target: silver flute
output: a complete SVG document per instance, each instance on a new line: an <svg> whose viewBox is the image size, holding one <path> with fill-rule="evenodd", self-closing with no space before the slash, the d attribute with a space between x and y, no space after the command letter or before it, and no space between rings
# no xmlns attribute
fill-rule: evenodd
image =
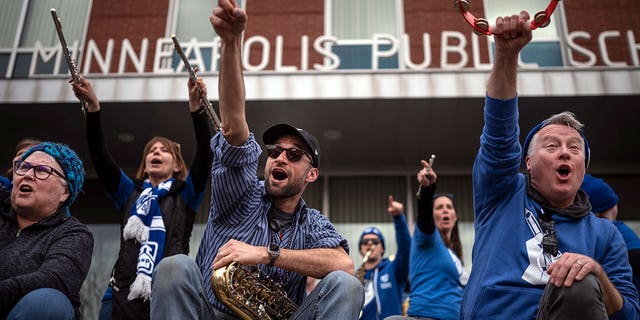
<svg viewBox="0 0 640 320"><path fill-rule="evenodd" d="M75 61L72 57L70 53L62 30L61 21L58 16L55 8L51 8L50 10L54 23L57 33L67 64L69 70L72 78L73 82L78 84L82 84L82 81L80 79L78 68ZM81 97L79 97L81 105L81 109L84 115L86 115L87 102Z"/></svg>
<svg viewBox="0 0 640 320"><path fill-rule="evenodd" d="M215 131L221 131L221 122L218 117L209 100L204 92L198 87L200 98L201 105L204 107L206 113L210 120L213 124ZM197 82L197 77L193 68L190 64L182 49L181 44L174 33L171 37L174 44L174 48L181 58L185 67L189 74L191 80L195 83Z"/></svg>
<svg viewBox="0 0 640 320"><path fill-rule="evenodd" d="M428 179L427 175L429 174L433 165L434 161L436 157L433 153L428 160L429 166L426 170L425 177ZM420 198L420 197L422 186L423 185L419 184L418 190L416 194L416 196L419 200Z"/></svg>

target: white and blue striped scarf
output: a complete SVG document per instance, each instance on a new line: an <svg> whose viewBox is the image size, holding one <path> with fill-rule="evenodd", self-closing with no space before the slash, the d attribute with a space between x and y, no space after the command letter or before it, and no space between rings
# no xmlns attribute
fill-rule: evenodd
<svg viewBox="0 0 640 320"><path fill-rule="evenodd" d="M123 231L123 236L124 240L134 239L141 244L138 257L136 279L130 287L130 292L127 298L130 301L140 297L146 301L150 300L152 275L154 268L162 260L165 243L166 232L159 204L159 199L166 195L169 191L175 179L172 178L153 187L148 179L145 180L143 186L144 189L135 202L131 209L130 215L126 225Z"/></svg>

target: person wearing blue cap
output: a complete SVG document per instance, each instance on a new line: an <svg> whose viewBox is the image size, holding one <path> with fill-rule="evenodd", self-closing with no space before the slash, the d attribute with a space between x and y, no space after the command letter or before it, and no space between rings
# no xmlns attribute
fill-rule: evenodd
<svg viewBox="0 0 640 320"><path fill-rule="evenodd" d="M82 318L79 311L80 301L79 293L90 267L93 248L93 235L88 228L74 217L70 217L69 208L81 191L85 174L82 162L74 151L64 144L49 142L43 142L30 148L14 163L13 178L13 187L9 199L6 195L8 188L2 187L0 193L0 226L0 318L15 319L71 319Z"/></svg>
<svg viewBox="0 0 640 320"><path fill-rule="evenodd" d="M359 241L360 254L366 258L356 273L362 283L365 290L365 301L360 319L383 319L394 314L401 314L403 293L407 280L409 269L409 262L411 239L404 213L404 207L402 203L394 200L393 196L389 195L387 212L391 215L394 223L397 251L393 260L384 257L385 249L385 240L381 231L376 227L368 227L362 231Z"/></svg>
<svg viewBox="0 0 640 320"><path fill-rule="evenodd" d="M484 113L484 126L480 139L480 147L474 163L472 177L474 198L475 234L472 260L473 265L462 302L460 319L639 319L640 315L637 291L631 281L632 274L622 236L611 223L592 214L586 193L580 189L590 158L589 147L581 124L571 112L564 112L554 115L543 121L528 134L523 147L519 143L517 72L520 52L532 38L530 16L525 10L518 14L497 18L494 31L495 53L492 69L488 79ZM523 163L526 172L518 171Z"/></svg>
<svg viewBox="0 0 640 320"><path fill-rule="evenodd" d="M619 198L611 186L602 179L594 177L590 174L586 174L581 187L587 194L592 207L592 211L599 217L611 220L621 234L625 242L629 258L633 273L633 282L640 293L640 239L636 233L628 226L623 221L617 220L618 214L618 202Z"/></svg>
<svg viewBox="0 0 640 320"><path fill-rule="evenodd" d="M233 0L220 0L210 17L210 22L221 40L220 56L219 95L222 130L214 135L210 144L214 154L212 173L210 212L195 263L186 255L176 255L163 260L154 274L165 281L153 283L151 316L155 319L247 318L237 305L247 306L256 314L263 312L288 312L276 318L307 319L356 319L361 309L364 294L362 286L354 276L354 264L348 254L348 242L336 231L334 226L319 210L308 207L301 197L307 186L318 179L321 154L317 139L307 131L287 124L278 124L267 129L262 136L267 152L263 181L256 175L262 149L249 128L246 118L245 91L241 62L241 38L247 22L246 12ZM215 270L227 277L235 268L226 269L232 262L247 267L253 266L282 288L283 292L275 293L273 298L260 300L259 286L251 286L239 301L227 297L231 294L227 287L215 289L224 298L218 298L211 285ZM320 280L312 292L306 295L306 280L309 276ZM283 309L284 295L292 302ZM191 299L176 299L186 296L195 298Z"/></svg>

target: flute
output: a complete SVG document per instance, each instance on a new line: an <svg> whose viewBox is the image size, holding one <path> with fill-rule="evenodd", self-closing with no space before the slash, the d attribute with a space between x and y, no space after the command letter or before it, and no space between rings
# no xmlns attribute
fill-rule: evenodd
<svg viewBox="0 0 640 320"><path fill-rule="evenodd" d="M429 166L426 170L425 177L428 179L427 175L429 174L433 165L434 161L436 157L433 153L428 160ZM420 198L420 197L422 186L423 185L419 184L418 190L416 194L416 196L419 200Z"/></svg>
<svg viewBox="0 0 640 320"><path fill-rule="evenodd" d="M198 86L198 93L199 91L201 105L205 108L205 111L210 120L213 124L215 132L221 130L221 123L211 103L207 97ZM197 77L194 70L190 64L182 49L180 44L175 34L172 34L171 38L174 44L175 49L181 58L185 67L189 74L191 80L195 83L197 82Z"/></svg>
<svg viewBox="0 0 640 320"><path fill-rule="evenodd" d="M68 68L70 72L73 82L78 84L82 84L82 81L80 80L78 68L75 61L72 57L69 51L62 29L61 22L57 15L56 8L51 8L50 10L58 36ZM79 97L81 105L81 110L86 117L87 102L81 97Z"/></svg>
<svg viewBox="0 0 640 320"><path fill-rule="evenodd" d="M364 277L366 273L365 266L368 261L370 256L373 252L377 245L373 244L368 250L363 258L363 261L361 265L356 272L356 276L360 281L360 282L364 284Z"/></svg>

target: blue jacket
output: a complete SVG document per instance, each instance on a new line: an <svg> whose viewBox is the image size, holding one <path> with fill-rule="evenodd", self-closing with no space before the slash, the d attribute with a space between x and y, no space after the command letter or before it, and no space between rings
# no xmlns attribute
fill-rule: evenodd
<svg viewBox="0 0 640 320"><path fill-rule="evenodd" d="M540 210L539 204L527 196L526 189L526 177L518 172L521 161L521 147L518 140L519 136L517 98L503 101L486 97L485 124L480 141L481 145L473 167L473 183L475 222L475 238L473 250L473 266L462 302L461 319L535 319L538 305L549 276L545 270L552 262L543 255L541 243L543 235L537 217ZM563 216L553 213L558 240L559 256L565 252L579 253L592 257L600 264L624 299L624 307L609 319L639 319L638 294L631 281L632 275L624 242L621 235L609 220L597 218L593 213L578 219Z"/></svg>
<svg viewBox="0 0 640 320"><path fill-rule="evenodd" d="M390 261L388 258L384 258L374 269L368 270L365 276L365 280L373 279L374 295L374 299L363 307L362 314L360 319L383 319L389 316L402 314L402 299L403 293L408 276L411 240L405 216L402 214L393 217L394 222L397 246L397 252L394 260Z"/></svg>

